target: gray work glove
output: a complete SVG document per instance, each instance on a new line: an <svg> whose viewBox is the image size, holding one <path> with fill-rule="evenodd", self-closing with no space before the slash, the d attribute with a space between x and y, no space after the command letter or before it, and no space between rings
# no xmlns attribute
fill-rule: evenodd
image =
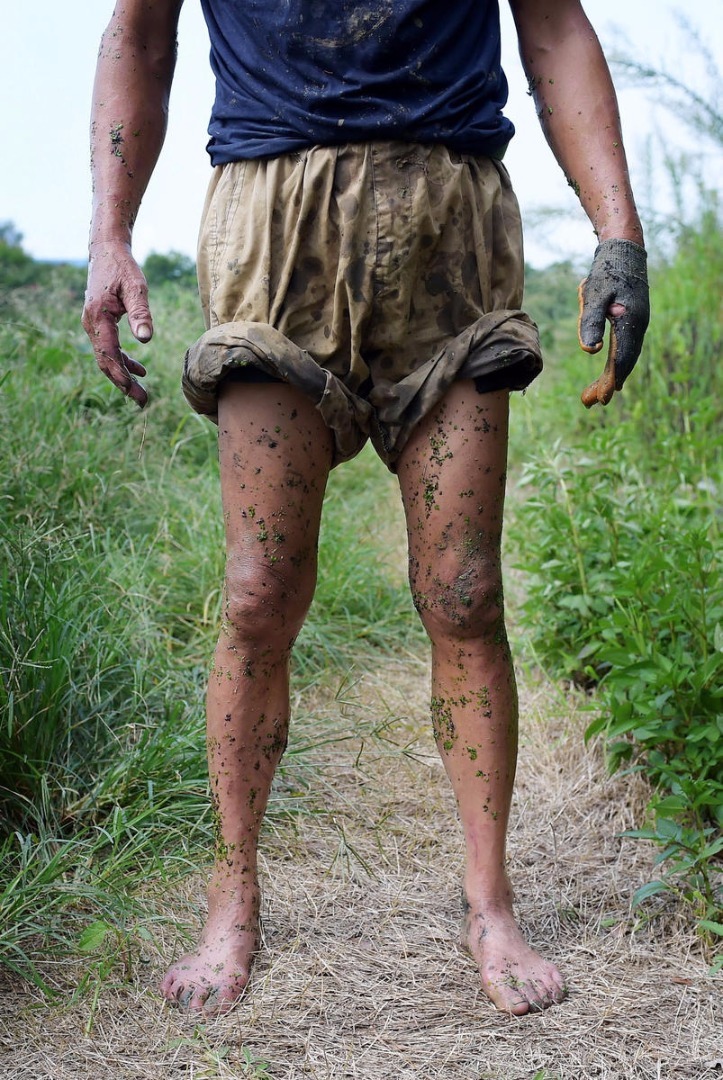
<svg viewBox="0 0 723 1080"><path fill-rule="evenodd" d="M608 357L603 374L583 391L581 399L587 409L598 402L606 406L615 392L620 390L639 357L650 314L645 249L631 240L611 239L602 242L596 250L589 274L581 283L578 290L580 307L578 334L580 347L589 353L598 353L602 349L606 317L611 325Z"/></svg>

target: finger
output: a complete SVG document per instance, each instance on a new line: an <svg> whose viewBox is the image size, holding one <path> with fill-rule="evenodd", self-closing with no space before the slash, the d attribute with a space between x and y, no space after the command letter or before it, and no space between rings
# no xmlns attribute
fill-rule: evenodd
<svg viewBox="0 0 723 1080"><path fill-rule="evenodd" d="M128 371L135 375L139 375L143 377L147 375L147 370L144 365L124 352L122 352L123 360Z"/></svg>
<svg viewBox="0 0 723 1080"><path fill-rule="evenodd" d="M146 343L151 339L153 332L152 324L145 322L141 322L134 330L132 325L131 327L132 331L137 340L142 343Z"/></svg>
<svg viewBox="0 0 723 1080"><path fill-rule="evenodd" d="M118 331L118 318L105 307L99 309L96 303L86 301L82 317L82 324L91 341L96 359L100 360L101 356L117 357L120 352L120 343Z"/></svg>
<svg viewBox="0 0 723 1080"><path fill-rule="evenodd" d="M142 343L146 343L151 340L153 333L152 319L149 310L138 316L128 314L128 319L131 330L135 338Z"/></svg>
<svg viewBox="0 0 723 1080"><path fill-rule="evenodd" d="M143 409L147 403L148 397L145 389L133 376L129 376L129 383L124 392L127 397L135 402L140 409Z"/></svg>
<svg viewBox="0 0 723 1080"><path fill-rule="evenodd" d="M102 308L100 313L96 313L92 305L87 303L83 313L83 324L92 342L96 361L100 369L124 394L132 399L142 408L147 402L146 390L134 379L135 375L146 376L146 367L121 350L117 319L109 307Z"/></svg>
<svg viewBox="0 0 723 1080"><path fill-rule="evenodd" d="M616 372L617 338L613 327L611 327L610 344L606 365L601 375L582 392L581 401L586 408L590 408L595 404L607 405L613 397L616 387Z"/></svg>
<svg viewBox="0 0 723 1080"><path fill-rule="evenodd" d="M120 350L117 357L102 352L98 360L98 365L101 370L118 389L142 408L147 404L147 394L144 387L137 381L129 368L132 366L134 370L140 368L139 374L145 374L145 369ZM127 362L131 360L131 365Z"/></svg>
<svg viewBox="0 0 723 1080"><path fill-rule="evenodd" d="M605 374L604 374L586 387L581 394L581 400L584 406L589 409L596 404L607 405L612 398L615 389L614 382L609 380Z"/></svg>
<svg viewBox="0 0 723 1080"><path fill-rule="evenodd" d="M598 380L596 380L584 389L581 395L581 400L584 406L588 409L598 403L598 397L597 393L598 385Z"/></svg>
<svg viewBox="0 0 723 1080"><path fill-rule="evenodd" d="M623 384L635 365L642 348L643 335L635 319L626 311L620 316L611 318L611 338L615 343L616 379L616 389L621 389Z"/></svg>
<svg viewBox="0 0 723 1080"><path fill-rule="evenodd" d="M615 372L614 365L607 364L604 370L598 381L598 401L604 406L610 402L614 394L616 388L615 381Z"/></svg>

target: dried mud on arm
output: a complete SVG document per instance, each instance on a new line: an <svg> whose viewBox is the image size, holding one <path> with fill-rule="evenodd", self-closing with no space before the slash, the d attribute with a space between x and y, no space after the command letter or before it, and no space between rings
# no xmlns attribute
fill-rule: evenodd
<svg viewBox="0 0 723 1080"><path fill-rule="evenodd" d="M101 41L93 93L90 136L93 195L88 282L82 323L90 339L99 368L122 392L143 408L148 394L135 377L146 375L145 367L121 349L117 322L127 313L132 334L144 344L154 333L145 279L131 252L132 231L141 201L161 150L166 130L169 98L176 56L176 29L182 0L165 0L151 5L134 0L118 4Z"/></svg>

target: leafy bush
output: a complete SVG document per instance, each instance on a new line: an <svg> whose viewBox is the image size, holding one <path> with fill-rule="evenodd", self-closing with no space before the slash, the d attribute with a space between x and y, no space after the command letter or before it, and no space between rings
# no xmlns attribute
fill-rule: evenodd
<svg viewBox="0 0 723 1080"><path fill-rule="evenodd" d="M720 301L720 283L723 278L723 229L717 197L709 192L705 207L696 225L681 227L676 249L670 261L652 268L651 277L652 316L641 359L621 398L624 413L635 423L634 441L647 450L650 466L656 468L655 455L650 451L671 431L679 434L683 440L710 432L714 436L721 431L723 416L720 358L723 352L723 314ZM689 448L705 460L715 456L720 447L719 439L710 448L703 437ZM684 441L677 453L686 455Z"/></svg>
<svg viewBox="0 0 723 1080"><path fill-rule="evenodd" d="M598 682L606 664L598 629L606 624L615 604L615 587L627 533L628 546L635 546L640 538L640 523L626 512L636 493L644 490L640 477L628 472L629 488L622 490L622 463L606 433L592 437L584 453L564 452L558 442L548 455L533 458L523 469L517 487L523 500L510 524L508 532L525 575L525 598L521 609L538 660L556 674L588 687Z"/></svg>
<svg viewBox="0 0 723 1080"><path fill-rule="evenodd" d="M66 306L79 304L84 293L86 273L82 267L68 263L39 262L31 257L22 247L22 236L11 222L0 222L0 316L11 317L24 309L29 304L52 295L54 303L62 298Z"/></svg>
<svg viewBox="0 0 723 1080"><path fill-rule="evenodd" d="M644 544L631 563L629 575L620 585L609 626L600 630L606 642L605 656L612 667L602 682L600 700L601 716L588 726L587 737L605 732L611 770L623 765L644 773L656 790L648 807L652 824L624 835L655 840L661 848L655 863L663 868L663 875L637 893L636 904L660 891L677 894L693 906L705 937L723 936L723 929L714 918L721 910L716 888L714 862L723 850L723 586L720 552L711 541L706 528L689 528L672 514L661 530L656 544Z"/></svg>
<svg viewBox="0 0 723 1080"><path fill-rule="evenodd" d="M649 807L652 825L626 834L658 840L666 873L637 896L638 902L658 891L674 892L692 904L706 936L723 934L717 914L720 906L715 884L715 863L723 847L718 831L723 825L723 568L713 495L720 485L711 479L709 468L669 457L654 479L642 474L632 459L630 433L624 426L617 433L599 432L591 438L585 455L557 448L548 458L533 460L521 478L522 491L531 491L519 510L510 534L527 574L522 616L536 657L555 674L597 691L593 706L599 713L586 735L605 735L611 770L623 766L644 773L655 791Z"/></svg>
<svg viewBox="0 0 723 1080"><path fill-rule="evenodd" d="M709 941L722 933L716 868L723 845L719 835L723 820L723 587L719 525L719 494L723 487L720 363L723 332L718 287L723 267L723 231L710 200L697 227L683 229L674 258L653 273L653 319L644 354L623 395L602 415L588 417L588 436L582 440L578 420L569 425L565 446L559 437L549 450L536 453L523 467L519 487L521 499L509 531L518 565L525 571L525 598L521 613L535 656L554 674L596 691L594 706L600 712L587 731L605 736L611 767L641 771L651 783L650 824L626 834L656 839L663 875L638 893L637 902L659 891L673 892L693 905L700 929ZM550 433L549 416L530 432L534 445L544 444ZM578 356L569 355L562 366L576 372Z"/></svg>
<svg viewBox="0 0 723 1080"><path fill-rule="evenodd" d="M195 290L196 286L196 269L194 261L189 257L181 253L173 251L165 254L151 252L147 257L143 265L143 271L149 286L154 287L167 283L172 283Z"/></svg>
<svg viewBox="0 0 723 1080"><path fill-rule="evenodd" d="M681 520L672 515L662 526L655 545L646 543L633 553L628 570L616 586L615 606L606 625L598 629L609 670L603 682L603 704L612 719L591 724L590 735L605 727L611 764L615 769L621 762L642 761L653 784L670 787L677 783L676 772L688 780L689 794L701 789L693 803L703 816L717 817L723 826L723 596L723 580L720 556L703 528L681 528Z"/></svg>

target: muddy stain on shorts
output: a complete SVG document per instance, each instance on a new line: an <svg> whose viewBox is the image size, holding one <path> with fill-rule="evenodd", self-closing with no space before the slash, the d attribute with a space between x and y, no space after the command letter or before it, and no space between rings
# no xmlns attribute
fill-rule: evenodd
<svg viewBox="0 0 723 1080"><path fill-rule="evenodd" d="M524 271L519 210L505 167L498 161L453 153L443 147L384 142L311 149L270 159L243 161L216 167L209 189L200 231L198 266L201 297L208 331L187 351L183 380L184 393L194 409L215 419L219 384L233 370L247 367L298 387L314 401L335 436L335 464L356 454L369 436L391 469L417 422L438 403L454 380L494 378L496 388L524 389L542 369L537 327L521 310Z"/></svg>

